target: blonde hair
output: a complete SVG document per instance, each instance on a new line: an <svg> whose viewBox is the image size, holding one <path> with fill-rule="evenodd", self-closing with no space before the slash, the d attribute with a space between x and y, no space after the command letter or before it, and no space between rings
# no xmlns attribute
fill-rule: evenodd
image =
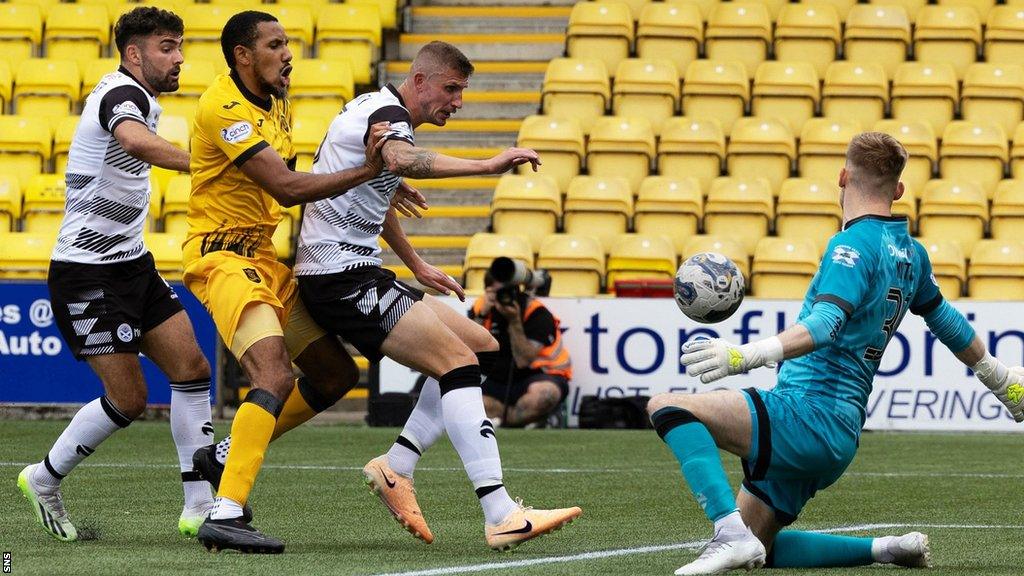
<svg viewBox="0 0 1024 576"><path fill-rule="evenodd" d="M864 132L854 137L849 145L846 156L846 168L851 182L856 188L869 192L885 192L893 195L908 158L908 153L899 141L887 134L879 132Z"/></svg>

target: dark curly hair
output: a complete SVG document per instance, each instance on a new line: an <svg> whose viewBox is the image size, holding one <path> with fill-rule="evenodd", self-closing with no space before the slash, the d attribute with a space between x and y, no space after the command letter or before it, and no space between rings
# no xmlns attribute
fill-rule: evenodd
<svg viewBox="0 0 1024 576"><path fill-rule="evenodd" d="M175 35L183 35L183 21L179 16L169 11L153 7L138 7L122 15L118 20L114 28L115 44L119 52L123 57L127 45L135 38L145 37L160 33L167 33Z"/></svg>
<svg viewBox="0 0 1024 576"><path fill-rule="evenodd" d="M229 68L234 69L235 65L234 48L239 45L253 50L258 34L258 24L262 22L278 22L277 18L269 13L247 10L234 15L228 20L221 34L221 43L222 51Z"/></svg>

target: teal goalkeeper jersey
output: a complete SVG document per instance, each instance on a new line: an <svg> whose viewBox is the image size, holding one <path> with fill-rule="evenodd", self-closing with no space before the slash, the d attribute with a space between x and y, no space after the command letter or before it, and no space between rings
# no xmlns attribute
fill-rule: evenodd
<svg viewBox="0 0 1024 576"><path fill-rule="evenodd" d="M785 361L778 376L777 392L816 396L827 402L845 401L858 408L863 423L873 379L886 346L907 311L924 314L939 305L942 300L925 248L909 235L906 217L867 215L848 222L842 231L832 237L806 295L799 318L808 316L814 303L825 301L835 304L845 313L845 322L831 340L809 354Z"/></svg>

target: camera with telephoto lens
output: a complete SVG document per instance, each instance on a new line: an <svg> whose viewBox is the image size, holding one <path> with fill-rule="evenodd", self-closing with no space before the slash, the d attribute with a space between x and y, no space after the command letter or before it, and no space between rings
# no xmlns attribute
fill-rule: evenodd
<svg viewBox="0 0 1024 576"><path fill-rule="evenodd" d="M532 270L522 262L506 257L498 257L492 263L489 269L489 276L500 285L496 291L496 300L504 306L508 306L517 301L522 293L526 291L538 296L546 296L550 292L551 278L546 270Z"/></svg>

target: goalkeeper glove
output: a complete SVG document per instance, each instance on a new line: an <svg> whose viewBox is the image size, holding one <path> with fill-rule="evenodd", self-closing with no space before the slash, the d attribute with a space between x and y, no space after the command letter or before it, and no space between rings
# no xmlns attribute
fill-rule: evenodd
<svg viewBox="0 0 1024 576"><path fill-rule="evenodd" d="M783 360L783 347L781 342L776 336L759 341L737 346L720 339L700 339L687 342L682 346L681 362L694 376L699 376L702 383L710 383L729 375L744 373L752 369L764 366L774 367L777 362Z"/></svg>
<svg viewBox="0 0 1024 576"><path fill-rule="evenodd" d="M1017 422L1024 422L1024 368L1020 367L1008 368L1003 363L986 352L986 356L971 368L977 377L1003 404Z"/></svg>

